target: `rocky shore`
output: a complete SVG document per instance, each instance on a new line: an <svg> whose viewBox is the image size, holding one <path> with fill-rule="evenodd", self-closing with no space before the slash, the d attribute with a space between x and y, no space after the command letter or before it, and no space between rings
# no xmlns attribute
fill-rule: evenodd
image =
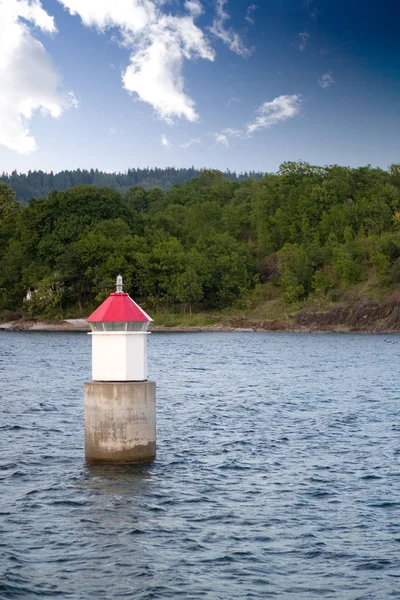
<svg viewBox="0 0 400 600"><path fill-rule="evenodd" d="M286 320L253 320L249 318L233 319L209 326L176 326L170 327L153 325L151 330L155 332L198 332L229 331L312 332L349 332L372 333L400 333L400 302L392 300L387 300L383 302L369 301L360 301L348 306L332 306L327 311L309 310L303 310ZM90 330L84 319L69 319L62 321L53 321L21 319L0 324L0 330L49 331L85 332Z"/></svg>

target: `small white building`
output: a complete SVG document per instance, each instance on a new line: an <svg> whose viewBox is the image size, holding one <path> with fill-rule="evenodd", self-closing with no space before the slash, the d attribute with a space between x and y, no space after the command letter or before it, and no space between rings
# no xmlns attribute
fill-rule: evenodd
<svg viewBox="0 0 400 600"><path fill-rule="evenodd" d="M92 381L147 381L147 338L149 325L153 320L128 294L123 292L122 277L118 275L117 282L117 291L112 294L86 319L91 328L92 344Z"/></svg>

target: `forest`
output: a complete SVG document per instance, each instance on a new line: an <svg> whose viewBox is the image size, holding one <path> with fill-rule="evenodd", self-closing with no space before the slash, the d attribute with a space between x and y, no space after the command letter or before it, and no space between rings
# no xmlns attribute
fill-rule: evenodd
<svg viewBox="0 0 400 600"><path fill-rule="evenodd" d="M26 206L16 200L14 191L4 182L0 183L0 311L5 315L9 311L44 318L86 315L114 289L116 275L123 274L126 291L150 310L183 313L240 309L246 311L272 297L281 306L293 306L311 299L327 303L339 303L351 289L365 295L390 293L400 285L400 164L393 164L386 170L371 167L349 168L336 165L321 167L302 162L283 163L278 172L256 179L230 180L220 171L205 170L191 180L165 190L134 185L124 193L105 186L81 185L61 191L51 191L46 198L32 198Z"/></svg>
<svg viewBox="0 0 400 600"><path fill-rule="evenodd" d="M129 169L124 173L112 173L91 169L64 170L57 173L38 171L30 171L26 174L14 171L10 174L3 173L0 177L0 182L6 183L14 190L17 200L26 205L32 197L43 198L53 191L61 191L81 185L93 185L99 187L110 187L122 193L126 193L130 187L139 185L148 190L156 186L165 191L173 186L187 182L199 176L202 171L193 167L189 168L135 168ZM250 171L238 174L227 170L223 175L231 181L242 181L249 178L254 179L260 179L264 173Z"/></svg>

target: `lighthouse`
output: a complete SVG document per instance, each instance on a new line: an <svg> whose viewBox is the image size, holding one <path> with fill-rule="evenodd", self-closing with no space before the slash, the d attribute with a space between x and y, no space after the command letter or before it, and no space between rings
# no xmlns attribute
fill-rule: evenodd
<svg viewBox="0 0 400 600"><path fill-rule="evenodd" d="M118 275L116 289L87 319L91 329L92 347L92 381L85 384L84 410L85 414L85 457L90 462L133 463L153 461L156 453L156 402L155 383L147 380L147 344L148 328L152 319L128 294L123 292L123 278Z"/></svg>

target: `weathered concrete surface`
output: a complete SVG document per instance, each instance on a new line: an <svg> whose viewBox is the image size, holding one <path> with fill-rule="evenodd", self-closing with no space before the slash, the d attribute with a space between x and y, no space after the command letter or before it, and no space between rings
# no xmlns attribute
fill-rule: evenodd
<svg viewBox="0 0 400 600"><path fill-rule="evenodd" d="M135 382L92 382L85 383L84 400L85 424L85 457L90 462L101 462L132 463L149 462L155 459L156 453L156 383L151 381Z"/></svg>

